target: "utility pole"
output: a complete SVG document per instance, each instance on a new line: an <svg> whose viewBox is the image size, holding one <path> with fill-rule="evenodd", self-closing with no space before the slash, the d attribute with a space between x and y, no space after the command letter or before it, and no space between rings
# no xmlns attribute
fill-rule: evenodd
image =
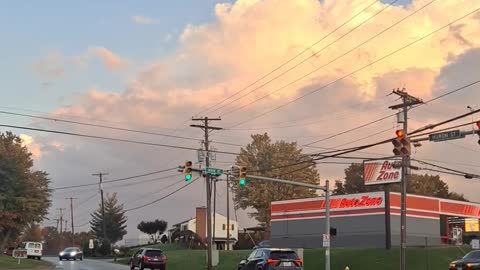
<svg viewBox="0 0 480 270"><path fill-rule="evenodd" d="M72 247L73 247L75 242L74 239L75 235L74 237L74 221L73 204L73 200L77 199L78 198L69 197L71 198L66 198L64 199L70 200L71 219L71 224L72 240Z"/></svg>
<svg viewBox="0 0 480 270"><path fill-rule="evenodd" d="M60 213L59 224L60 222L60 228L59 232L62 233L63 231L63 210L64 212L65 208L57 208L57 209ZM58 230L58 225L57 228Z"/></svg>
<svg viewBox="0 0 480 270"><path fill-rule="evenodd" d="M408 154L402 156L402 168L401 191L401 229L401 239L400 270L406 270L406 239L407 241L406 232L406 206L407 184L408 171L410 167L410 155ZM410 95L403 89L397 89L392 92L401 97L403 103L388 107L391 109L403 109L403 130L405 138L408 138L408 111L410 107L424 102L420 99ZM399 113L398 120L401 120L401 114Z"/></svg>
<svg viewBox="0 0 480 270"><path fill-rule="evenodd" d="M213 270L212 257L212 220L211 197L212 190L211 185L211 174L205 174L206 184L207 208L207 270ZM220 130L223 128L217 127L213 127L209 126L209 121L220 121L220 118L212 118L204 117L202 118L192 118L192 121L202 121L204 125L196 125L192 124L191 127L201 128L204 132L204 146L206 154L205 161L206 169L210 166L209 140L209 134L210 130Z"/></svg>
<svg viewBox="0 0 480 270"><path fill-rule="evenodd" d="M59 230L59 223L60 219L55 219L56 223L56 229L58 233Z"/></svg>
<svg viewBox="0 0 480 270"><path fill-rule="evenodd" d="M229 179L230 173L227 173L226 176L227 181L226 184L227 188L226 189L227 210L227 250L230 250L230 210L229 187ZM236 229L238 229L237 227Z"/></svg>
<svg viewBox="0 0 480 270"><path fill-rule="evenodd" d="M216 200L217 194L216 190L217 180L216 178L213 178L213 229L212 237L213 239L213 243L215 243L216 231Z"/></svg>
<svg viewBox="0 0 480 270"><path fill-rule="evenodd" d="M103 182L103 176L108 175L108 173L98 173L96 174L92 174L92 176L99 176L99 187L101 195L101 199L102 215L102 224L103 228L102 228L104 240L109 240L107 239L106 230L105 212L104 203L104 198L102 180Z"/></svg>
<svg viewBox="0 0 480 270"><path fill-rule="evenodd" d="M67 232L67 226L68 220L65 219L64 233L65 232Z"/></svg>

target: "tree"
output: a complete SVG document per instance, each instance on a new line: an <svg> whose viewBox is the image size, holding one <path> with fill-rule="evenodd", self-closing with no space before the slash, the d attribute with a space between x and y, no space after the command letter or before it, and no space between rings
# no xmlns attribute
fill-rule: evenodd
<svg viewBox="0 0 480 270"><path fill-rule="evenodd" d="M440 176L430 175L426 174L422 175L413 174L408 178L407 187L407 193L442 198L467 201L462 194L455 193L450 191L447 183L440 179ZM363 180L363 165L359 164L353 164L345 169L345 179L343 182L337 180L335 184L334 194L349 194L365 192L380 191L384 190L384 185L365 186ZM391 191L397 192L401 192L400 184L391 184Z"/></svg>
<svg viewBox="0 0 480 270"><path fill-rule="evenodd" d="M167 222L163 220L159 220L157 219L154 221L146 221L148 222L143 221L138 224L137 228L142 232L148 234L151 240L155 243L157 243L160 239L161 235L164 233L167 228Z"/></svg>
<svg viewBox="0 0 480 270"><path fill-rule="evenodd" d="M32 223L26 228L21 237L22 238L22 242L24 241L28 241L41 242L43 237L42 236L42 231L39 225L35 223Z"/></svg>
<svg viewBox="0 0 480 270"><path fill-rule="evenodd" d="M119 205L118 203L117 194L113 193L111 196L107 194L105 203L105 215L106 233L107 239L104 239L103 228L102 208L100 204L98 209L91 215L92 219L90 222L91 228L94 234L98 239L102 239L102 246L105 246L105 240L107 240L111 243L115 243L123 239L123 236L127 233L125 224L127 220L124 209L123 204Z"/></svg>
<svg viewBox="0 0 480 270"><path fill-rule="evenodd" d="M240 154L236 157L236 165L247 166L247 174L251 173L268 177L274 177L281 176L281 178L296 181L317 185L319 184L319 175L316 169L312 166L314 163L311 157L302 153L302 149L298 149L297 143L293 142L277 141L273 143L267 134L262 134L252 135L252 142L240 150ZM247 181L246 186L240 186L237 182L233 182L232 189L234 193L235 206L244 209L250 207L254 208L256 212L248 214L269 230L270 224L270 205L272 201L306 198L317 196L316 191L306 188L283 184L260 181ZM291 166L291 163L304 161L304 163Z"/></svg>
<svg viewBox="0 0 480 270"><path fill-rule="evenodd" d="M161 243L166 244L168 242L168 238L167 235L164 234L164 236L163 234L160 240Z"/></svg>
<svg viewBox="0 0 480 270"><path fill-rule="evenodd" d="M22 145L22 139L10 132L5 133L0 133L0 240L7 242L12 241L18 237L30 224L42 222L46 215L51 204L50 196L51 192L48 188L50 181L46 172L33 170L34 163L28 148Z"/></svg>

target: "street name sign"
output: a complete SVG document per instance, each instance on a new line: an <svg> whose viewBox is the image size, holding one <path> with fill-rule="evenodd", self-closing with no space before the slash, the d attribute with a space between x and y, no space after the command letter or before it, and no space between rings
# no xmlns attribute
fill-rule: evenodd
<svg viewBox="0 0 480 270"><path fill-rule="evenodd" d="M465 134L462 134L460 130L454 130L450 131L432 134L429 135L429 140L435 142L458 139L465 138Z"/></svg>
<svg viewBox="0 0 480 270"><path fill-rule="evenodd" d="M212 168L205 168L205 173L213 175L222 175L224 171L222 169Z"/></svg>

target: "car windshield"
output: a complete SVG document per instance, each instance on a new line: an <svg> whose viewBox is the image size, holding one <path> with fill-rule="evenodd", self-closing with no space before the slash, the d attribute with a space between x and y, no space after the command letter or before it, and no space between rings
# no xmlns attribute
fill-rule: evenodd
<svg viewBox="0 0 480 270"><path fill-rule="evenodd" d="M285 259L289 260L293 260L298 259L298 258L297 254L293 251L272 251L270 254L270 259L277 260L285 260Z"/></svg>
<svg viewBox="0 0 480 270"><path fill-rule="evenodd" d="M480 260L480 251L474 251L469 253L462 258L465 260Z"/></svg>
<svg viewBox="0 0 480 270"><path fill-rule="evenodd" d="M68 248L63 251L65 252L75 252L78 250L74 248Z"/></svg>
<svg viewBox="0 0 480 270"><path fill-rule="evenodd" d="M146 256L151 257L161 257L163 254L161 250L147 250L145 254Z"/></svg>

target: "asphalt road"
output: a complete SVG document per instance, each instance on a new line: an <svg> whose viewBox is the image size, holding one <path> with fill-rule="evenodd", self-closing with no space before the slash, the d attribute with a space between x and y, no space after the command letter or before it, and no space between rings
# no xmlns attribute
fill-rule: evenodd
<svg viewBox="0 0 480 270"><path fill-rule="evenodd" d="M50 262L54 264L56 270L126 270L130 268L127 266L114 264L106 261L98 260L85 259L82 261L76 260L78 261L59 261L58 257L42 257L42 261L43 260Z"/></svg>

